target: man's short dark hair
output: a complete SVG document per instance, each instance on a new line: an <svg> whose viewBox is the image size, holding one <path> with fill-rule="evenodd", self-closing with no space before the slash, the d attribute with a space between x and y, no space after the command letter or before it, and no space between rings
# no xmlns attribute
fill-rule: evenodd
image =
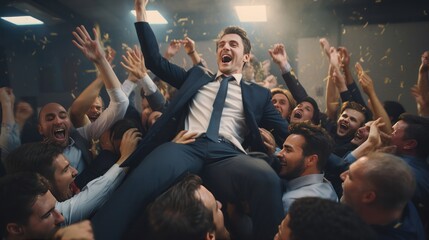
<svg viewBox="0 0 429 240"><path fill-rule="evenodd" d="M201 199L199 199L196 193L200 187L202 183L201 179L195 175L187 175L184 179L159 196L151 205L148 210L148 218L149 226L153 239L161 240L174 239L191 239L200 240L204 239L207 233L216 231L213 218L213 212L205 206Z"/></svg>
<svg viewBox="0 0 429 240"><path fill-rule="evenodd" d="M24 225L28 224L28 220L32 212L32 207L36 201L38 196L46 194L49 188L49 184L47 180L37 173L31 172L23 172L4 176L0 180L0 238L7 236L6 229L7 223L15 223Z"/></svg>
<svg viewBox="0 0 429 240"><path fill-rule="evenodd" d="M218 40L216 42L216 49L218 49L218 43L221 38L225 35L230 34L235 34L239 35L243 42L244 48L244 54L249 54L251 50L251 45L250 41L246 32L243 28L236 26L229 26L221 31L218 36Z"/></svg>
<svg viewBox="0 0 429 240"><path fill-rule="evenodd" d="M59 155L63 153L62 148L53 144L51 144L40 142L35 143L30 143L22 145L10 153L4 162L5 164L6 173L10 174L20 172L36 172L40 174L47 179L52 183L55 183L54 174L55 170L53 166L53 162L55 158Z"/></svg>
<svg viewBox="0 0 429 240"><path fill-rule="evenodd" d="M340 110L340 116L344 111L344 110L348 109L352 109L361 113L364 115L364 121L360 124L363 125L369 118L370 120L370 113L367 109L367 108L356 102L351 101L347 101L343 103Z"/></svg>
<svg viewBox="0 0 429 240"><path fill-rule="evenodd" d="M334 144L332 139L325 129L319 126L313 124L309 122L300 122L298 123L292 123L289 127L289 133L303 136L305 138L305 142L302 147L304 156L308 156L314 154L318 155L318 162L317 166L319 170L323 171L326 164L327 160L333 149Z"/></svg>
<svg viewBox="0 0 429 240"><path fill-rule="evenodd" d="M289 222L288 226L291 231L291 240L317 240L321 239L340 240L375 240L376 236L369 226L364 223L348 206L329 200L313 197L304 197L296 200L289 209Z"/></svg>
<svg viewBox="0 0 429 240"><path fill-rule="evenodd" d="M428 145L429 141L429 119L419 116L407 113L403 113L405 114L401 114L398 121L402 120L408 125L404 132L404 139L414 139L417 141L416 152L418 157L426 158L429 154L429 149Z"/></svg>

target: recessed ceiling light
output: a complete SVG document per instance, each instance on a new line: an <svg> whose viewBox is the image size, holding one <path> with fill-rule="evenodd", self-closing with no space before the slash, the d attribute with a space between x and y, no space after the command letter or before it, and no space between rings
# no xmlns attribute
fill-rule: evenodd
<svg viewBox="0 0 429 240"><path fill-rule="evenodd" d="M33 17L29 16L16 16L12 17L1 17L2 19L7 21L16 25L39 25L43 24L43 22Z"/></svg>
<svg viewBox="0 0 429 240"><path fill-rule="evenodd" d="M267 20L266 7L265 5L256 5L254 6L236 6L235 8L240 21L243 22L266 22Z"/></svg>
<svg viewBox="0 0 429 240"><path fill-rule="evenodd" d="M155 10L147 10L146 12L147 14L148 22L152 24L168 24L168 21L163 17L159 11ZM131 10L131 12L135 17L136 15L136 14L135 10Z"/></svg>

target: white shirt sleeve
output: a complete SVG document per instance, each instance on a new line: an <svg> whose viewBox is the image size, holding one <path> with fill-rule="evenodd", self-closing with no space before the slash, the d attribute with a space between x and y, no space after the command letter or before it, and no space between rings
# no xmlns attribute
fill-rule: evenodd
<svg viewBox="0 0 429 240"><path fill-rule="evenodd" d="M122 87L122 89L126 95L128 97L129 97L131 93L135 88L137 85L137 84L128 79L127 79L123 82Z"/></svg>
<svg viewBox="0 0 429 240"><path fill-rule="evenodd" d="M69 225L88 218L106 202L125 176L125 168L120 168L118 164L114 164L104 175L95 179L90 182L77 194L71 198L65 201L56 203L55 208L64 216L65 220L64 224Z"/></svg>
<svg viewBox="0 0 429 240"><path fill-rule="evenodd" d="M115 122L123 118L125 114L129 104L129 99L121 88L117 88L115 89L107 89L107 92L110 98L110 102L108 107L101 113L100 117L93 122L89 124L82 127L76 129L79 133L83 137L88 140L94 139L98 139L104 131L111 127Z"/></svg>
<svg viewBox="0 0 429 240"><path fill-rule="evenodd" d="M147 96L155 93L157 90L158 89L156 85L153 81L149 76L147 73L143 78L144 79L140 79L137 83L139 87L142 87L145 93L145 96Z"/></svg>

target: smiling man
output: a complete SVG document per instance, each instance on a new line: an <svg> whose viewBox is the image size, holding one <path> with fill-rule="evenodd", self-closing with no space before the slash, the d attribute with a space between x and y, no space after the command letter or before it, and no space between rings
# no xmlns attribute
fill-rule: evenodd
<svg viewBox="0 0 429 240"><path fill-rule="evenodd" d="M78 173L76 169L72 167L66 157L62 153L62 149L56 145L41 143L29 143L21 146L10 154L5 162L5 166L7 174L11 174L21 172L37 172L49 181L49 190L58 201L54 206L64 217L64 224L68 225L90 217L107 199L114 190L119 184L125 175L125 170L118 165L128 157L123 157L115 164L102 176L90 182L80 191L75 185L74 180Z"/></svg>
<svg viewBox="0 0 429 240"><path fill-rule="evenodd" d="M178 89L176 96L162 115L150 129L131 158L125 164L136 167L114 195L93 218L93 224L96 237L102 239L119 239L140 211L145 205L171 185L185 172L200 173L204 171L203 180L210 184L210 191L221 201L234 202L238 199L249 202L253 225L253 237L259 240L270 239L274 236L277 225L283 217L280 180L274 170L264 161L246 155L244 149L250 146L253 150L266 152L259 129L264 127L273 134L278 144L282 143L287 135L287 123L280 115L271 102L271 95L269 90L255 84L242 80L242 69L250 60L251 44L246 32L240 27L227 27L219 35L216 45L216 61L219 69L215 75L202 66L197 65L188 70L171 63L160 54L157 39L147 20L146 11L147 0L135 0L136 21L135 26L147 68L159 77ZM194 142L183 144L170 142L181 129L197 135ZM117 209L118 205L128 205L131 200L133 207ZM112 217L117 221L104 221ZM220 177L219 172L227 173Z"/></svg>

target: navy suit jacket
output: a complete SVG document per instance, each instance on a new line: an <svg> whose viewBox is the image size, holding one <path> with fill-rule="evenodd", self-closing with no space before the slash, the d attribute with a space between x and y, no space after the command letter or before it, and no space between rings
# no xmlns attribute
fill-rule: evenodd
<svg viewBox="0 0 429 240"><path fill-rule="evenodd" d="M214 79L214 74L209 70L198 65L193 67L187 71L181 67L171 63L161 56L156 38L151 28L147 22L137 22L135 25L141 47L145 60L146 67L151 70L154 74L179 90L173 100L163 114L151 128L145 137L140 143L133 155L124 163L125 166L137 164L141 160L156 147L163 143L171 140L183 126L184 119L187 115L189 108L189 103L200 88ZM264 128L270 131L276 139L276 143L281 146L288 134L288 123L280 115L271 102L271 96L270 91L256 84L243 81L240 84L241 87L244 111L246 122L249 132L243 144L244 148L251 147L252 151L259 151L266 152L258 127Z"/></svg>

